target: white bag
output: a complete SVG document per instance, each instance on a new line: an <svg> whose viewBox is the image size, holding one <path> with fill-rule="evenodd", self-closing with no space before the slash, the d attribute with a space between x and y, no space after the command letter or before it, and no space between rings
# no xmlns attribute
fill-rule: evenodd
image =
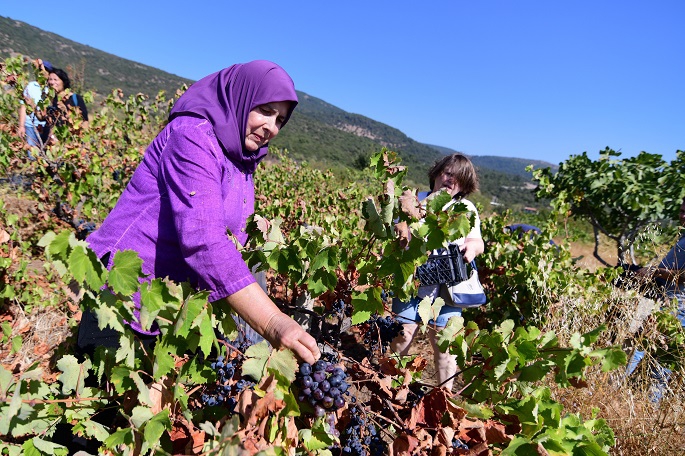
<svg viewBox="0 0 685 456"><path fill-rule="evenodd" d="M446 304L451 306L463 308L476 307L487 303L487 297L478 276L478 272L474 261L470 265L471 273L469 279L463 281L451 286L446 286L447 290L447 295Z"/></svg>

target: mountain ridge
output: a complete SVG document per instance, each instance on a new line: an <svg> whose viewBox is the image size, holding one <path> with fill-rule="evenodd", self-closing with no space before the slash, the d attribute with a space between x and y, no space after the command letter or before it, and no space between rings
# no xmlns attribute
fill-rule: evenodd
<svg viewBox="0 0 685 456"><path fill-rule="evenodd" d="M359 168L366 164L371 154L383 147L396 151L409 169L408 178L419 186L426 186L426 174L431 165L447 153L455 153L454 149L417 142L396 128L359 114L350 113L307 93L297 91L300 102L286 129L272 142L274 146L287 149L294 158L308 161L323 168ZM19 54L32 58L41 58L67 70L74 81L76 90L90 90L101 96L120 88L126 96L141 92L153 98L161 89L172 94L184 84L191 85L194 81L84 45L17 20L0 16L0 57L4 58ZM530 174L524 170L529 163L539 167L556 167L550 163L519 158L469 155L481 176L481 191L487 198L494 197L512 207L534 204L534 198L530 191Z"/></svg>

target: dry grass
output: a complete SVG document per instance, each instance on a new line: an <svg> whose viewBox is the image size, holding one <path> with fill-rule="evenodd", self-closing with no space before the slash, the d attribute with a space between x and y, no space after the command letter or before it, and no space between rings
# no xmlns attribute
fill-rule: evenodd
<svg viewBox="0 0 685 456"><path fill-rule="evenodd" d="M683 381L685 372L675 372L668 385L670 391L659 403L650 402L650 392L654 386L650 373L656 362L648 353L634 374L626 379L624 367L610 373L593 372L588 375L586 388L554 389L555 398L563 404L567 412L580 414L585 420L591 417L594 408L599 409L598 417L605 419L614 431L617 443L610 454L621 455L685 455L685 390ZM657 333L654 322L647 318L652 309L659 304L635 293L615 289L610 296L599 302L590 302L579 299L573 300L569 298L555 306L553 317L549 318L550 325L544 329L552 330L563 340L568 340L573 333L584 333L603 324L608 327L603 336L602 344L624 346L630 359L631 353L630 347L640 328L645 338ZM685 359L685 353L680 358Z"/></svg>

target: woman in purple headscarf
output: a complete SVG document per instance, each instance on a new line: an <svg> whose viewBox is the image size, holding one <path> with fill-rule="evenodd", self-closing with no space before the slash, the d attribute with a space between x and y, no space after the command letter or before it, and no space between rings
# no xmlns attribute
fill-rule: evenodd
<svg viewBox="0 0 685 456"><path fill-rule="evenodd" d="M246 220L254 211L253 173L268 151L268 143L288 121L298 101L292 80L281 67L269 61L255 61L243 64L237 64L206 77L191 86L177 102L171 112L169 123L152 142L117 204L98 230L86 239L95 252L111 268L115 251L130 249L137 251L143 261L143 272L152 277L168 277L177 282L188 281L199 290L210 290L209 300L222 302L234 309L250 326L275 346L291 349L302 361L313 362L320 356L316 341L293 320L279 310L257 283L228 233L242 244L246 241ZM78 346L86 350L113 342L99 329L92 313L85 313L79 331ZM143 338L154 338L155 332L147 332L135 321L130 325Z"/></svg>

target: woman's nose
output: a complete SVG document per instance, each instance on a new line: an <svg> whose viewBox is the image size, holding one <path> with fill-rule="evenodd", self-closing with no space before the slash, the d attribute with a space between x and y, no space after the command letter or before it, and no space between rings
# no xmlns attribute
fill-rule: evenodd
<svg viewBox="0 0 685 456"><path fill-rule="evenodd" d="M271 138L275 137L278 134L279 130L279 128L276 120L272 117L271 116L267 122L266 127L269 133Z"/></svg>

